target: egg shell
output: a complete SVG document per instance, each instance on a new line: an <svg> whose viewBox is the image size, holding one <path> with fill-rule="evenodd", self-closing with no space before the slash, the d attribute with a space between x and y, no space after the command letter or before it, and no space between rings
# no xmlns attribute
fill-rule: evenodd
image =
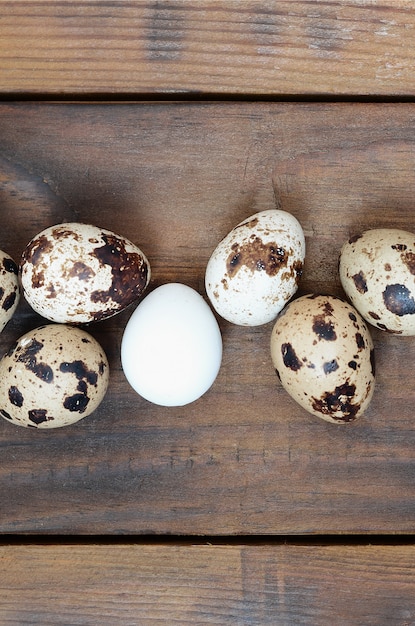
<svg viewBox="0 0 415 626"><path fill-rule="evenodd" d="M307 294L289 303L276 319L271 336L271 355L273 364L284 388L296 402L310 413L332 423L345 423L353 421L367 409L373 395L375 384L375 371L373 342L366 323L352 306L343 300L334 296Z"/></svg>
<svg viewBox="0 0 415 626"><path fill-rule="evenodd" d="M351 302L367 322L384 331L409 336L415 335L415 234L399 229L382 228L366 230L360 235L350 238L342 247L339 260L339 275L344 290Z"/></svg>
<svg viewBox="0 0 415 626"><path fill-rule="evenodd" d="M18 276L18 267L14 260L6 253L0 250L0 332L3 330L7 323L14 315L20 299L20 290Z"/></svg>
<svg viewBox="0 0 415 626"><path fill-rule="evenodd" d="M47 429L62 427L76 422L94 412L103 399L107 390L109 377L109 365L103 349L92 336L80 328L58 324L50 324L31 330L20 338L0 360L0 413L7 421L20 426Z"/></svg>
<svg viewBox="0 0 415 626"><path fill-rule="evenodd" d="M141 250L127 239L108 230L87 224L73 222L56 225L44 230L31 240L24 251L20 265L21 282L24 296L34 310L47 319L54 322L75 324L88 323L110 317L123 310L143 294L150 279L150 264Z"/></svg>
<svg viewBox="0 0 415 626"><path fill-rule="evenodd" d="M222 338L217 321L210 307L200 294L188 286L180 283L169 283L159 287L146 296L136 309L128 321L123 335L121 347L121 361L126 378L134 390L141 396L152 403L163 406L183 406L200 398L211 386L216 378L220 368L222 356Z"/></svg>
<svg viewBox="0 0 415 626"><path fill-rule="evenodd" d="M233 228L225 238L217 245L208 262L205 275L205 285L207 294L213 306L219 315L231 323L244 326L258 326L273 320L297 290L305 259L305 240L302 228L297 219L289 213L281 210L273 209L259 212L249 217Z"/></svg>

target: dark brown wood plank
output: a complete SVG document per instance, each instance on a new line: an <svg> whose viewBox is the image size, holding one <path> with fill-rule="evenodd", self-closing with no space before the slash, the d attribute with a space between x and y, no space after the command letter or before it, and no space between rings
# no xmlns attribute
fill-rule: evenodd
<svg viewBox="0 0 415 626"><path fill-rule="evenodd" d="M108 394L97 412L73 426L48 432L28 431L0 419L0 531L4 533L173 533L218 534L414 532L415 479L412 365L415 360L415 341L373 330L377 361L377 386L373 402L363 419L343 427L326 423L301 411L282 389L270 363L269 342L272 325L248 329L220 322L224 343L223 365L215 384L203 398L183 408L162 409L143 400L131 390L121 370L119 352L123 329L132 310L89 328L106 350L112 370ZM64 220L87 221L129 236L148 256L154 272L150 289L169 281L184 282L204 294L204 269L217 242L240 220L258 210L275 206L276 199L300 220L307 238L307 256L301 291L341 293L337 272L338 253L344 240L362 228L391 225L413 230L415 111L414 105L292 104L167 104L155 105L1 105L0 110L0 248L18 258L29 239L45 227ZM43 322L23 302L0 338L2 354L21 333Z"/></svg>
<svg viewBox="0 0 415 626"><path fill-rule="evenodd" d="M410 626L415 620L414 546L202 546L159 545L83 546L14 546L0 546L0 621L4 626L29 624L45 626L102 624L160 625L178 623L182 625L233 624L271 625L340 623L344 625L371 624L390 626Z"/></svg>
<svg viewBox="0 0 415 626"><path fill-rule="evenodd" d="M224 2L181 0L177 2L75 0L71 2L35 0L1 2L0 49L0 94L47 94L59 97L63 94L134 94L187 93L256 95L318 94L415 95L415 48L413 44L415 17L414 4L406 0L365 2L361 0L251 1L228 0Z"/></svg>

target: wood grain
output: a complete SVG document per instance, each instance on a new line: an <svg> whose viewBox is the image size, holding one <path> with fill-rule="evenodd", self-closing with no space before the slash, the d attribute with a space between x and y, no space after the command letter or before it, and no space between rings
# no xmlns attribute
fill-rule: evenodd
<svg viewBox="0 0 415 626"><path fill-rule="evenodd" d="M415 49L413 45L415 14L413 3L407 0L391 2L358 0L254 1L227 0L223 2L180 0L176 2L74 0L70 2L35 0L16 1L3 0L0 4L0 94L21 97L28 94L61 97L66 94L85 95L207 94L274 95L415 95Z"/></svg>
<svg viewBox="0 0 415 626"><path fill-rule="evenodd" d="M32 624L44 626L106 624L122 623L129 626L166 624L221 625L249 624L253 626L329 624L334 619L343 626L374 623L378 626L411 626L415 621L415 578L413 568L415 546L268 546L163 545L23 546L0 546L0 620L3 626Z"/></svg>
<svg viewBox="0 0 415 626"><path fill-rule="evenodd" d="M0 502L0 531L4 533L165 533L217 535L287 533L413 533L415 526L415 479L412 365L415 360L415 344L412 339L388 335L373 328L378 374L374 400L362 420L340 428L306 414L284 393L272 368L269 353L270 324L252 329L233 326L219 319L225 350L221 370L212 388L197 402L182 408L165 409L146 402L131 390L121 370L119 352L123 329L132 310L88 328L106 349L111 367L110 389L98 412L70 427L47 432L27 431L0 419ZM64 220L87 221L128 236L146 252L154 271L150 289L169 281L185 282L204 294L204 268L217 242L239 221L258 210L273 207L278 202L300 220L306 234L307 258L300 291L341 293L337 271L338 254L344 239L367 227L390 226L414 229L415 109L413 105L302 104L163 104L97 105L4 104L0 108L0 247L18 259L28 240L45 227ZM17 313L0 337L2 354L25 331L44 322L22 300Z"/></svg>

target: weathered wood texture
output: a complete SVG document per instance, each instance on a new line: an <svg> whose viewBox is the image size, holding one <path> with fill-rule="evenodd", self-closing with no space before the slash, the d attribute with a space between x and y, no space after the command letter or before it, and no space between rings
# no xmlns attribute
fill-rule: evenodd
<svg viewBox="0 0 415 626"><path fill-rule="evenodd" d="M18 546L0 547L0 621L3 626L20 625L111 625L115 623L131 626L175 624L186 625L231 625L274 626L322 624L397 626L410 626L415 623L415 603L414 546L351 546L168 546L156 545L86 546Z"/></svg>
<svg viewBox="0 0 415 626"><path fill-rule="evenodd" d="M130 315L131 310L88 328L107 351L112 371L109 391L98 412L68 428L46 432L25 430L0 419L0 531L4 533L169 533L222 534L311 533L412 533L415 528L415 442L413 369L415 341L374 331L378 377L374 400L363 418L344 427L328 424L301 411L281 388L270 361L269 342L272 325L248 329L220 321L224 344L223 366L213 386L199 401L182 408L162 409L143 400L128 386L120 365L119 350L123 329ZM276 200L302 222L307 242L307 260L300 291L341 293L337 272L338 253L345 238L363 229L381 225L414 229L415 106L411 105L227 104L78 105L4 104L0 107L1 211L0 247L18 259L28 240L45 227L64 220L88 221L130 237L147 253L154 272L150 288L169 281L182 281L204 293L204 268L218 241L240 220L258 210L275 206ZM23 302L0 338L2 353L21 333L43 322Z"/></svg>
<svg viewBox="0 0 415 626"><path fill-rule="evenodd" d="M340 94L415 95L415 49L413 45L415 26L415 9L413 3L407 0L385 3L380 0L278 1L252 1L228 0L224 2L180 0L176 2L73 0L69 2L36 0L0 2L0 94L50 94L58 97L64 94L155 94L166 93L267 95L308 94Z"/></svg>

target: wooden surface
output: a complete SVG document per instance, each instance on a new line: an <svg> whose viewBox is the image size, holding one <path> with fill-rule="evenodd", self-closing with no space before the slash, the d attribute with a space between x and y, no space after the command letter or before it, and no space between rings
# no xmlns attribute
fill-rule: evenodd
<svg viewBox="0 0 415 626"><path fill-rule="evenodd" d="M114 624L145 626L172 624L189 625L226 625L279 626L321 624L387 624L391 626L408 626L414 623L415 607L413 562L415 558L415 548L411 546L349 546L219 545L130 545L59 546L15 545L0 548L0 624L40 624L44 626Z"/></svg>
<svg viewBox="0 0 415 626"><path fill-rule="evenodd" d="M415 153L414 3L407 1L383 2L379 0L175 2L0 1L0 247L18 259L28 240L42 228L65 220L89 221L132 238L149 256L153 272L150 289L177 279L204 293L204 269L215 244L241 219L260 209L281 206L298 217L306 234L307 258L300 290L342 294L337 273L338 252L345 239L363 228L395 226L414 231ZM0 420L0 625L115 624L355 625L415 626L415 583L414 560L415 501L414 340L373 331L378 381L371 407L359 421L339 428L306 414L283 392L269 360L270 325L253 329L237 328L219 319L224 342L223 366L212 388L198 401L181 409L162 409L142 400L130 389L120 366L120 340L133 308L88 329L103 344L112 368L108 394L96 413L69 428L47 432L27 431ZM0 355L24 332L44 322L22 300L16 315L0 336Z"/></svg>
<svg viewBox="0 0 415 626"><path fill-rule="evenodd" d="M74 0L68 2L37 0L0 2L0 92L20 95L105 94L199 94L281 95L294 94L415 95L414 51L415 9L411 0L389 2L359 0L322 2L318 0L296 1L207 0L151 1L114 1Z"/></svg>
<svg viewBox="0 0 415 626"><path fill-rule="evenodd" d="M131 310L88 328L108 353L111 370L110 389L98 412L71 427L51 432L28 431L1 420L0 498L9 504L0 511L0 529L4 532L79 533L277 534L294 533L406 533L414 531L415 493L413 387L407 366L415 361L415 343L410 339L373 331L377 365L377 387L371 406L363 418L346 426L329 425L299 409L282 389L270 361L269 342L273 323L250 329L220 321L224 345L223 364L213 387L199 401L180 408L160 408L140 398L129 386L121 370L119 350L123 331ZM93 105L4 104L0 109L0 143L2 147L2 224L0 247L17 259L30 238L52 223L74 219L99 225L130 237L147 255L153 270L150 289L169 281L183 282L203 293L204 269L215 244L238 222L257 210L275 206L276 199L300 220L306 235L307 255L300 291L341 293L336 262L342 243L358 230L378 226L413 227L415 134L413 105L295 104L171 104ZM24 332L41 323L24 302L0 338L3 352Z"/></svg>

